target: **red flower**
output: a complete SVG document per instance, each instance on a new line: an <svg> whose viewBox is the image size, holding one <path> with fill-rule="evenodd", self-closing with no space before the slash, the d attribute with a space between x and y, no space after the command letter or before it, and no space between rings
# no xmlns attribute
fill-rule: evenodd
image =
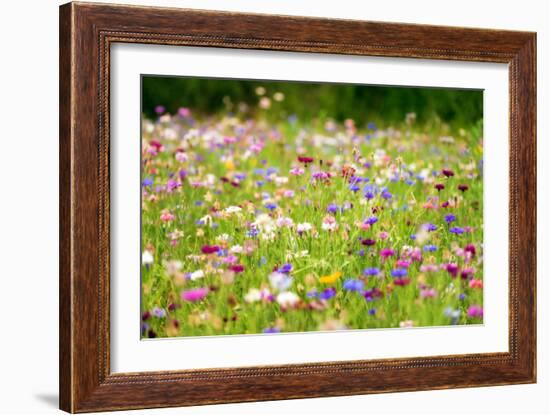
<svg viewBox="0 0 550 415"><path fill-rule="evenodd" d="M469 188L469 186L465 184L460 184L459 186L458 184L458 189L463 192L467 191Z"/></svg>
<svg viewBox="0 0 550 415"><path fill-rule="evenodd" d="M443 190L446 187L443 184L439 183L434 186L436 190L437 189L439 191Z"/></svg>
<svg viewBox="0 0 550 415"><path fill-rule="evenodd" d="M452 170L448 169L442 169L442 174L447 177L451 177L454 176L454 172Z"/></svg>
<svg viewBox="0 0 550 415"><path fill-rule="evenodd" d="M303 156L298 156L298 161L302 163L307 164L312 162L315 160L311 157Z"/></svg>

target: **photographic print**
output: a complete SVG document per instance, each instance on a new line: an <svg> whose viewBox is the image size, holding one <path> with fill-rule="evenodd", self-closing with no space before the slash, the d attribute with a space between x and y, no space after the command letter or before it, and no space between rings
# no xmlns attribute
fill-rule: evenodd
<svg viewBox="0 0 550 415"><path fill-rule="evenodd" d="M141 226L141 334L143 338L260 334L483 324L483 90L277 81L175 77L143 75L141 81L142 101L141 176Z"/></svg>

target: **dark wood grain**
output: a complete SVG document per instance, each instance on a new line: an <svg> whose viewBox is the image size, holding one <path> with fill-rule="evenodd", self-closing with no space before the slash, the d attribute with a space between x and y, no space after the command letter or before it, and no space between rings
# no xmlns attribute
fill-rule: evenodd
<svg viewBox="0 0 550 415"><path fill-rule="evenodd" d="M71 3L60 8L60 407L69 412L80 412L323 396L331 396L534 382L536 378L536 286L536 37L534 33L357 21L212 12L175 9ZM509 63L510 72L510 313L509 352L454 356L319 363L258 367L121 374L110 372L109 313L109 91L110 45L117 42L161 44L417 58Z"/></svg>

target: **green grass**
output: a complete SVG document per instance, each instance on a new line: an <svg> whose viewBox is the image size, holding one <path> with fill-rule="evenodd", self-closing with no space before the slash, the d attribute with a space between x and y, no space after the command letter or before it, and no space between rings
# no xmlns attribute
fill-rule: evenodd
<svg viewBox="0 0 550 415"><path fill-rule="evenodd" d="M154 262L142 265L142 312L160 308L166 316L146 316L143 336L198 336L260 333L271 326L287 332L339 329L392 328L409 321L418 326L480 323L483 319L468 317L469 306L483 304L482 289L469 287L470 278L482 280L483 202L483 183L479 168L482 152L481 124L469 125L457 132L436 121L419 125L404 122L375 131L359 126L355 133L338 123L336 131L325 131L326 119L268 122L258 113L249 119L234 118L224 112L192 120L168 116L154 120L144 119L142 177L154 179L153 186L143 186L142 209L142 249L152 254ZM270 285L268 275L285 263L292 264L290 291L301 298L293 307L283 307L276 301L247 302L244 297L252 289L269 289L276 299L278 291ZM233 274L216 254L206 255L200 251L203 245L216 245L227 250L237 245L255 247L249 254L234 254L245 272ZM280 217L292 218L294 227L276 227L273 238L251 237L246 234L260 214L268 214L273 221ZM405 246L422 249L422 261L412 261L408 269L409 285L399 286L390 274ZM384 296L368 302L361 293L342 289L347 279L361 279L365 290L377 287ZM369 183L360 183L361 190L354 192L349 189L350 179L340 174L343 165L355 166L358 177L369 177ZM208 295L197 303L180 299L181 291L208 286ZM315 159L301 177L288 174L291 168L303 165L296 159L300 152ZM288 177L288 183L278 183L254 172L272 167L279 169L274 177ZM313 182L310 173L320 169L335 173L328 183ZM335 288L335 296L324 301L310 297L306 293L321 292L330 287ZM330 215L336 219L339 228L332 233L322 229L323 218ZM414 233L423 237L422 224L432 223L438 227L422 241L410 239ZM469 243L476 247L476 256L467 264L460 252ZM435 204L451 201L450 208L426 209L425 202L439 196ZM363 187L372 183L379 192L372 200L365 199ZM330 203L353 206L343 212L331 214L326 210ZM152 140L159 140L165 148L156 155L148 154ZM247 154L250 144L259 140L265 144L260 153ZM458 277L453 278L443 265L456 262L460 269ZM314 226L313 231L299 235L295 225L306 222ZM223 136L237 137L234 143L210 147L211 140L223 142ZM334 283L324 284L319 278L337 272L342 274ZM170 193L163 189L172 174L179 187ZM360 225L371 215L379 219L369 230L362 229ZM380 254L382 248L393 248L397 255L384 261ZM448 232L451 226L470 227L471 231L459 235ZM437 292L433 298L420 298L422 288L432 288ZM367 277L362 274L369 267L380 267L380 275ZM239 172L247 175L236 187L219 179L237 180ZM264 205L266 194L278 207L270 212ZM440 267L436 272L422 272L420 268L428 263ZM200 270L204 272L204 278L189 280L188 274ZM160 220L162 212L169 212L176 217L167 223ZM460 273L466 267L475 271L468 279L461 279ZM183 147L187 161L176 161L175 153ZM230 206L239 206L243 209L237 214L222 213ZM387 201L379 193L385 186L393 197ZM376 239L373 247L361 245L361 239ZM423 247L429 244L439 247L436 252L424 252ZM456 217L455 223L447 224L444 216L453 213ZM443 168L452 170L455 175L448 178L440 174ZM174 244L169 235L175 231L183 232ZM198 220L210 216L212 223L197 225ZM433 186L441 182L446 188L439 192ZM170 272L170 265L181 264L177 272ZM182 168L188 175L180 181L178 174ZM469 188L463 193L456 187L465 183ZM424 180L415 177L424 170L428 171ZM449 316L448 309L456 311L455 321ZM388 232L387 240L380 239L380 232ZM294 197L284 197L287 190L294 191ZM207 183L200 187L193 187L192 182ZM453 141L441 138L453 134ZM311 309L312 303L323 309Z"/></svg>

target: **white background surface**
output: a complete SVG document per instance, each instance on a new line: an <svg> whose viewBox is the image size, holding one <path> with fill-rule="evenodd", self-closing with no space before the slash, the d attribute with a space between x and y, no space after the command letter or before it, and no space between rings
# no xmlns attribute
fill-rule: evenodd
<svg viewBox="0 0 550 415"><path fill-rule="evenodd" d="M6 2L2 10L2 52L0 106L2 148L0 163L2 190L0 222L0 261L2 319L2 338L0 358L1 412L13 414L45 414L57 412L57 365L58 179L58 126L57 1L50 0ZM134 0L133 3L287 14L524 30L538 31L538 112L539 160L538 275L538 327L538 385L528 385L287 401L225 405L131 412L137 414L226 414L333 413L345 410L347 414L380 413L465 414L497 413L501 415L522 413L543 414L548 413L550 382L549 301L544 301L550 292L545 269L549 268L550 226L547 213L550 209L549 197L545 201L541 186L550 179L550 163L543 163L543 154L550 154L549 134L548 105L550 89L543 81L545 68L550 64L548 13L543 1L462 1L443 6L440 1L413 1L359 2L351 0L327 1L264 0L260 3L242 0L149 1Z"/></svg>
<svg viewBox="0 0 550 415"><path fill-rule="evenodd" d="M508 211L508 67L504 64L402 59L223 49L120 44L113 46L111 58L111 230L111 368L113 372L129 372L315 362L476 353L508 352L508 265L506 254L508 250ZM140 100L140 74L151 74L337 82L390 85L465 87L484 90L484 182L492 184L484 189L484 325L433 328L383 329L317 333L288 333L275 335L213 336L178 339L140 340L138 329L140 325L140 262Z"/></svg>

